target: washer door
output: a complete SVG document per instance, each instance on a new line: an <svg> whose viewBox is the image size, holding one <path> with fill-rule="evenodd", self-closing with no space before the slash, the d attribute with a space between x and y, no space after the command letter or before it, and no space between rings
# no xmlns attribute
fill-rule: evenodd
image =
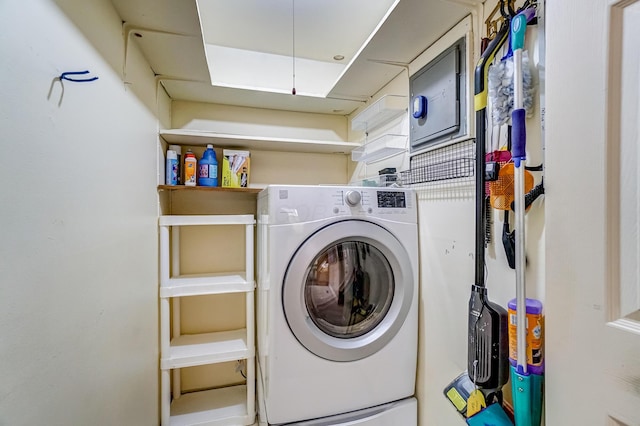
<svg viewBox="0 0 640 426"><path fill-rule="evenodd" d="M317 356L334 361L352 361L364 358L383 348L396 334L405 321L412 303L415 281L407 252L399 241L389 232L380 226L370 222L351 220L332 224L319 230L307 239L295 253L288 267L284 278L282 300L286 319L291 330L302 345Z"/></svg>

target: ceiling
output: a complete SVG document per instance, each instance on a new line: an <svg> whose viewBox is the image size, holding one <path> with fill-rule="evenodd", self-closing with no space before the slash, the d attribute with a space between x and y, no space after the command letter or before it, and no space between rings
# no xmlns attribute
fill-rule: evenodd
<svg viewBox="0 0 640 426"><path fill-rule="evenodd" d="M470 12L472 3L481 3L480 0L156 0L111 0L124 22L128 42L137 44L172 99L262 108L345 115L354 111L406 68L401 65L409 63ZM250 85L259 86L258 80L268 74L280 77L280 89L268 91L248 89ZM227 68L226 74L232 79L211 84L221 73L221 65L239 65L239 68ZM263 64L265 58L281 62L279 71L270 73ZM321 80L320 76L329 76L318 90L306 90L307 86ZM325 67L305 76L305 64L319 65ZM334 61L333 55L344 55L343 61ZM261 55L261 60L251 62L254 55ZM202 26L198 11L204 16ZM296 96L290 93L295 86Z"/></svg>

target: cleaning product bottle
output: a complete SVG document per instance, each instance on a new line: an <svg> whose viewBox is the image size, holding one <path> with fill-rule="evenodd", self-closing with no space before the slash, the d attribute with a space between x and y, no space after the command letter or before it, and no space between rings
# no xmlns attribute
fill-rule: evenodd
<svg viewBox="0 0 640 426"><path fill-rule="evenodd" d="M177 145L169 145L168 149L176 152L177 158L177 185L181 185L183 181L182 170L183 172L182 151L181 146Z"/></svg>
<svg viewBox="0 0 640 426"><path fill-rule="evenodd" d="M218 164L215 152L212 145L208 144L206 149L203 154L202 158L198 162L198 185L205 186L214 187L218 185L217 173L218 171Z"/></svg>
<svg viewBox="0 0 640 426"><path fill-rule="evenodd" d="M196 182L197 160L194 153L190 150L188 150L185 155L185 163L184 167L185 179L185 186L196 186Z"/></svg>
<svg viewBox="0 0 640 426"><path fill-rule="evenodd" d="M166 157L166 176L165 174L166 185L178 185L178 159L176 151L172 150L168 150Z"/></svg>
<svg viewBox="0 0 640 426"><path fill-rule="evenodd" d="M526 357L529 371L534 374L541 374L544 370L543 341L543 330L544 326L543 305L539 300L526 298L526 325L527 329L526 340ZM517 332L516 311L517 313L516 299L513 299L508 302L509 324L508 330L509 342L509 356L511 364L515 366L517 358Z"/></svg>

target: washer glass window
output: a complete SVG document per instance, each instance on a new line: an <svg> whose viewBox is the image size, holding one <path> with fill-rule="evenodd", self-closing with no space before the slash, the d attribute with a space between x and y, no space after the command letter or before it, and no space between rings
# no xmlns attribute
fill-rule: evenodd
<svg viewBox="0 0 640 426"><path fill-rule="evenodd" d="M354 338L365 334L374 329L384 318L392 304L395 287L394 277L391 265L382 252L373 245L362 241L343 241L327 247L315 257L306 271L304 286L304 300L309 317L320 330L329 335L338 338Z"/></svg>

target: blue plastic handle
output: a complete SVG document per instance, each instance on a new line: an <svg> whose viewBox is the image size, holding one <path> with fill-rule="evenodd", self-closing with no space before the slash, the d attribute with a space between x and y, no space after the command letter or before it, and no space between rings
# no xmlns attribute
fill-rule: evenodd
<svg viewBox="0 0 640 426"><path fill-rule="evenodd" d="M511 40L510 38L512 52L524 48L524 43L527 23L527 19L525 13L521 13L512 19L511 24Z"/></svg>

